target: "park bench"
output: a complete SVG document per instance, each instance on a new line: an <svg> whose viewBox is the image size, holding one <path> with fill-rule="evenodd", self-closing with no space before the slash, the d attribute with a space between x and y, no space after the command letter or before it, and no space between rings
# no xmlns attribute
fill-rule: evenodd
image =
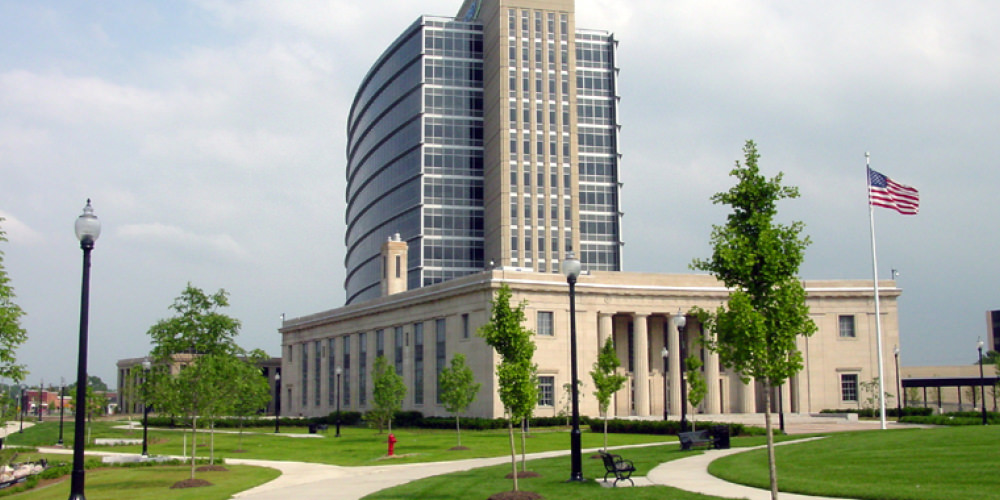
<svg viewBox="0 0 1000 500"><path fill-rule="evenodd" d="M730 446L729 442L730 436L729 428L723 424L719 426L713 426L710 430L706 430L683 432L677 433L679 438L682 451L689 450L693 447L700 446L704 446L716 449L728 449Z"/></svg>
<svg viewBox="0 0 1000 500"><path fill-rule="evenodd" d="M602 451L600 452L606 471L604 478L606 482L609 475L614 473L615 479L614 486L616 487L618 481L627 480L634 486L634 482L629 478L636 469L631 461L623 458L618 455L610 454Z"/></svg>
<svg viewBox="0 0 1000 500"><path fill-rule="evenodd" d="M678 433L681 449L683 451L692 449L693 447L702 446L712 447L713 443L713 439L707 430L683 432Z"/></svg>

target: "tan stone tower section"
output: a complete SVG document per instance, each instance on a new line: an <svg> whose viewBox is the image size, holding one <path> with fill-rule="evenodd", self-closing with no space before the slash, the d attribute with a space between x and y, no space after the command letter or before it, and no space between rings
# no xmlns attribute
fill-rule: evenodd
<svg viewBox="0 0 1000 500"><path fill-rule="evenodd" d="M382 296L385 296L407 291L407 275L406 270L408 254L408 246L406 242L401 240L400 234L396 233L383 244L381 250L382 273L381 282L381 290Z"/></svg>
<svg viewBox="0 0 1000 500"><path fill-rule="evenodd" d="M576 73L574 0L465 0L458 17L472 15L483 24L484 88L484 259L502 266L548 272L555 272L566 252L578 250L579 244L577 150Z"/></svg>

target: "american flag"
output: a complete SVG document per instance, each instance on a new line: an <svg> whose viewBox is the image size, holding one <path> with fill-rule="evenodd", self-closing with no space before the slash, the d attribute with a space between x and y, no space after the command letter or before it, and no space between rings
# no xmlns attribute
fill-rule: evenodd
<svg viewBox="0 0 1000 500"><path fill-rule="evenodd" d="M868 168L869 200L870 205L894 210L903 215L916 215L919 210L919 194L917 189L894 181L883 174Z"/></svg>

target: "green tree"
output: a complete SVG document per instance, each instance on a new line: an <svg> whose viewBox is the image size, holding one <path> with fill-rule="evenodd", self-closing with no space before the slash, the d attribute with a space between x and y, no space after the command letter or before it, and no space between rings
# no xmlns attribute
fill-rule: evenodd
<svg viewBox="0 0 1000 500"><path fill-rule="evenodd" d="M738 183L727 192L718 193L711 198L714 203L728 205L732 208L724 226L713 225L711 240L714 254L707 260L694 260L692 268L709 272L731 289L729 300L713 312L696 309L700 321L716 335L707 345L719 354L720 361L739 374L745 384L752 379L765 384L764 394L768 457L772 498L777 499L777 481L774 457L770 388L780 385L802 368L802 356L796 346L797 336L810 336L817 328L809 318L804 287L797 275L810 239L800 236L804 227L800 221L785 225L775 222L778 200L799 197L798 188L781 185L782 173L769 180L760 173L758 166L759 155L754 141L747 141L744 147L745 165L738 162L730 173Z"/></svg>
<svg viewBox="0 0 1000 500"><path fill-rule="evenodd" d="M612 338L608 337L599 352L590 374L595 386L594 394L598 402L600 412L604 419L604 450L607 451L607 429L608 411L612 397L617 391L621 390L627 380L626 376L617 371L621 364L616 352Z"/></svg>
<svg viewBox="0 0 1000 500"><path fill-rule="evenodd" d="M260 366L268 357L263 350L255 349L245 357L232 359L231 376L228 382L233 385L230 394L234 397L230 400L231 406L229 413L239 418L239 447L242 448L243 424L245 419L266 408L271 399L271 389L267 378L263 376Z"/></svg>
<svg viewBox="0 0 1000 500"><path fill-rule="evenodd" d="M400 410L407 391L402 376L396 373L394 366L389 363L384 356L378 356L375 360L373 379L373 393L374 407L368 414L375 419L380 433L386 428L391 432L391 424L393 415Z"/></svg>
<svg viewBox="0 0 1000 500"><path fill-rule="evenodd" d="M461 448L460 419L459 414L465 411L474 400L482 384L475 382L474 372L467 366L464 354L458 353L453 356L450 367L444 367L439 376L441 391L441 399L447 411L455 416L457 437L457 447Z"/></svg>
<svg viewBox="0 0 1000 500"><path fill-rule="evenodd" d="M685 361L686 374L685 375L685 380L688 386L687 391L688 401L692 407L696 407L701 404L707 394L707 386L704 375L701 370L702 364L701 360L695 356L689 356ZM692 418L692 430L695 430L696 423Z"/></svg>
<svg viewBox="0 0 1000 500"><path fill-rule="evenodd" d="M863 381L859 383L862 394L866 396L863 401L863 407L867 409L873 409L881 407L881 402L878 396L879 385L879 378L877 376L868 382ZM895 396L887 392L886 391L883 395L886 401L894 398Z"/></svg>
<svg viewBox="0 0 1000 500"><path fill-rule="evenodd" d="M188 418L191 426L192 440L191 479L195 478L195 463L198 418L204 416L211 417L219 414L233 394L227 393L227 377L231 376L227 369L232 358L243 353L235 341L241 323L219 311L228 306L228 295L223 289L210 295L189 283L180 296L176 298L170 308L175 313L172 317L158 321L147 332L152 340L151 360L156 368L150 374L150 402L160 413Z"/></svg>
<svg viewBox="0 0 1000 500"><path fill-rule="evenodd" d="M508 284L502 284L491 302L491 320L478 329L478 334L497 352L501 359L497 366L498 393L509 418L508 427L511 450L513 490L518 491L516 460L516 450L514 442L513 422L530 417L537 403L538 395L535 372L538 368L532 361L536 346L531 337L534 333L523 326L526 316L524 310L526 305L524 301L512 308L510 302L512 294ZM522 431L522 450L524 446L524 436Z"/></svg>
<svg viewBox="0 0 1000 500"><path fill-rule="evenodd" d="M0 249L0 378L6 378L11 379L16 383L24 379L28 373L23 365L17 363L16 351L27 339L26 331L19 322L26 313L14 302L15 294L4 265L4 252ZM0 225L0 242L7 242L6 233ZM6 219L0 216L0 224Z"/></svg>

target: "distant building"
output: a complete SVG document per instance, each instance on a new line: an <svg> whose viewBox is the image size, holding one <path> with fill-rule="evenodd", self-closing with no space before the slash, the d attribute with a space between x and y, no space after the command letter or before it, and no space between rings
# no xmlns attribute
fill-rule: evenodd
<svg viewBox="0 0 1000 500"><path fill-rule="evenodd" d="M987 331L986 342L984 348L984 355L987 350L997 351L1000 352L1000 310L991 310L986 312L987 326Z"/></svg>
<svg viewBox="0 0 1000 500"><path fill-rule="evenodd" d="M120 397L118 411L126 413L138 413L143 411L142 403L137 396L136 392L143 382L143 370L142 363L147 358L130 358L117 361L117 392ZM275 376L281 373L281 358L269 358L260 364L261 375L268 379L272 398L275 392L276 384ZM174 373L184 366L193 363L197 356L189 354L174 355L174 363L171 368ZM268 414L274 414L274 402L270 401L266 410Z"/></svg>

